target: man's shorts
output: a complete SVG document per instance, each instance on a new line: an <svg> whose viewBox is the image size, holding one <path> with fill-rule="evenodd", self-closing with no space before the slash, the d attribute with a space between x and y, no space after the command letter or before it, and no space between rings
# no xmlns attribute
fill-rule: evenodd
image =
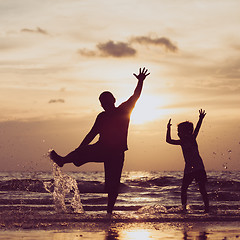
<svg viewBox="0 0 240 240"><path fill-rule="evenodd" d="M119 190L118 189L120 182L121 175L124 162L124 151L122 151L110 149L98 143L93 144L89 145L76 149L73 153L74 157L74 163L76 166L80 166L86 163L91 162L102 162L104 163L105 175L105 188L107 192L115 190Z"/></svg>

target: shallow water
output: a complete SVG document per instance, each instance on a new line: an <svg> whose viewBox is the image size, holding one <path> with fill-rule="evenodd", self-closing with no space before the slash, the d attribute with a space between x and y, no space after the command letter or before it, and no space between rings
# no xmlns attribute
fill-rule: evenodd
<svg viewBox="0 0 240 240"><path fill-rule="evenodd" d="M104 172L63 172L53 164L53 172L13 172L9 173L5 172L0 172L0 225L1 229L21 228L22 229L37 229L64 226L72 226L77 222L109 222L106 212L107 196L104 192ZM115 222L120 222L124 223L128 222L185 222L189 221L193 222L206 221L240 221L240 172L208 172L208 182L207 187L210 200L211 210L211 214L204 214L201 196L195 183L190 186L188 193L188 201L189 205L187 214L182 214L180 203L180 190L181 186L182 172L123 172L121 189L112 219Z"/></svg>

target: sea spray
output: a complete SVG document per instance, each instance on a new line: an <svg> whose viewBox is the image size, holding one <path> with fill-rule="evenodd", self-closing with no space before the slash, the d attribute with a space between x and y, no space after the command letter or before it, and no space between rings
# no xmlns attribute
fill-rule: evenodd
<svg viewBox="0 0 240 240"><path fill-rule="evenodd" d="M65 202L66 195L72 193L73 197L71 199L71 206L74 212L77 213L84 213L84 210L81 202L80 195L77 183L75 179L68 175L63 173L56 163L53 163L53 171L54 183L50 185L51 184L45 184L45 188L48 192L52 192L53 196L54 203L54 207L57 212L68 212L67 209ZM49 190L53 187L53 191Z"/></svg>
<svg viewBox="0 0 240 240"><path fill-rule="evenodd" d="M167 208L163 206L158 204L155 204L153 205L141 207L142 208L138 209L137 213L146 214L150 214L163 213L167 213Z"/></svg>

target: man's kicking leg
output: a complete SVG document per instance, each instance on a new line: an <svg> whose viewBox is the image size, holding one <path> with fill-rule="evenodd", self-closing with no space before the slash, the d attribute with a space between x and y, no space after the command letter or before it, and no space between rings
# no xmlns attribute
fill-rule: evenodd
<svg viewBox="0 0 240 240"><path fill-rule="evenodd" d="M90 144L92 145L82 146L84 147L79 147L65 156L61 156L58 154L53 150L51 151L49 155L52 160L60 167L62 167L67 163L72 163L76 166L78 167L88 162L103 162L105 153L101 147L97 144Z"/></svg>
<svg viewBox="0 0 240 240"><path fill-rule="evenodd" d="M64 164L68 163L72 163L77 166L75 163L75 161L76 163L78 159L79 160L81 155L79 151L77 151L77 149L75 150L64 157L63 157L59 155L53 150L50 152L50 157L59 167L63 167L64 165ZM78 166L79 166L85 163L84 161L83 163L79 163Z"/></svg>

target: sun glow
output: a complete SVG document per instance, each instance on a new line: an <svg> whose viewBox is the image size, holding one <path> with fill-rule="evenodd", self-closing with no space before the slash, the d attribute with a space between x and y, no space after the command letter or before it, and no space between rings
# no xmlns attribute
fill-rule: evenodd
<svg viewBox="0 0 240 240"><path fill-rule="evenodd" d="M148 95L142 95L138 101L132 113L131 120L132 124L143 124L149 122L154 121L160 118L168 112L166 108L162 109L160 108L163 107L168 104L169 104L169 99L164 96Z"/></svg>
<svg viewBox="0 0 240 240"><path fill-rule="evenodd" d="M123 234L124 236L123 240L124 239L129 240L142 240L140 239L144 240L142 239L146 240L151 239L150 232L147 230L142 229L138 230L128 231Z"/></svg>

